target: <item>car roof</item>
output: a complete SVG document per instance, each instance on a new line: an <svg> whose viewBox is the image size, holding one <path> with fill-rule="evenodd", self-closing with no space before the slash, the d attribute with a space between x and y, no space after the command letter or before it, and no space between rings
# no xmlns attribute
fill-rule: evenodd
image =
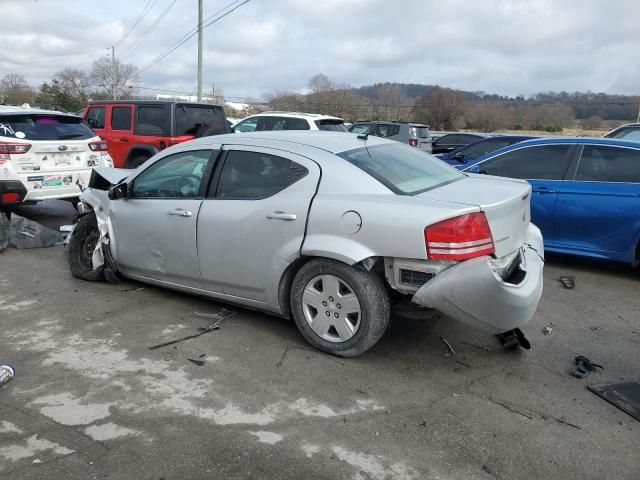
<svg viewBox="0 0 640 480"><path fill-rule="evenodd" d="M246 117L245 118L249 118L269 116L278 116L283 117L298 118L302 117L317 120L327 119L344 121L342 118L329 115L310 113L301 112L281 111L268 111Z"/></svg>
<svg viewBox="0 0 640 480"><path fill-rule="evenodd" d="M519 142L481 156L466 164L463 171L474 165L492 157L514 150L529 146L541 145L572 144L590 144L616 146L631 148L640 149L640 142L622 140L600 137L556 137L548 138L536 138Z"/></svg>
<svg viewBox="0 0 640 480"><path fill-rule="evenodd" d="M56 111L58 110L49 110L37 108L26 107L6 105L0 105L0 115L5 114L45 114L50 115L73 116L78 116L71 113Z"/></svg>
<svg viewBox="0 0 640 480"><path fill-rule="evenodd" d="M426 124L414 122L410 122L390 120L360 120L353 123L353 125L364 124L390 124L397 125L395 124L408 125L414 127L423 127L428 128L430 127Z"/></svg>
<svg viewBox="0 0 640 480"><path fill-rule="evenodd" d="M273 147L278 146L286 151L292 144L319 149L334 154L366 146L370 147L383 144L399 144L397 142L370 135L366 140L360 139L357 135L343 132L285 130L283 131L271 131L236 133L210 136L187 142L194 146L204 146L220 144L250 145L255 146Z"/></svg>
<svg viewBox="0 0 640 480"><path fill-rule="evenodd" d="M185 101L161 100L94 100L89 102L88 101L88 106L97 105L120 104L136 104L134 105L143 104L151 105L164 104L181 104L197 106L215 107L222 108L221 105L202 103L193 102Z"/></svg>

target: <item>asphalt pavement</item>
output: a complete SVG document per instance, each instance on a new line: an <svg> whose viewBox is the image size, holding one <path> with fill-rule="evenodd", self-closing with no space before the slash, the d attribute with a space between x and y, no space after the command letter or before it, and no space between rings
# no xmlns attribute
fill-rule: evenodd
<svg viewBox="0 0 640 480"><path fill-rule="evenodd" d="M62 246L28 250L8 249L0 254L0 361L16 365L17 377L0 388L0 478L13 479L332 479L640 479L640 423L587 390L586 384L640 378L640 274L625 266L550 255L545 268L545 290L536 317L523 329L533 345L531 350L504 351L494 337L470 329L438 314L427 319L394 317L389 331L373 349L358 358L342 359L311 350L290 321L243 309L221 322L220 329L174 345L148 350L154 344L194 333L214 320L198 314L217 314L228 305L132 282L119 284L89 283L71 277ZM19 214L46 221L51 226L70 223L74 209L64 202L49 202L33 207L23 207ZM578 354L605 366L584 379L573 378L569 373ZM575 275L575 289L565 289L557 278L563 274Z"/></svg>

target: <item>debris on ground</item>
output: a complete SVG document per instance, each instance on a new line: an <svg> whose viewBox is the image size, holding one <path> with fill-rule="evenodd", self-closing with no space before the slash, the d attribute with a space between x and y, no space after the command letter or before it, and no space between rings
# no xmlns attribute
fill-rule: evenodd
<svg viewBox="0 0 640 480"><path fill-rule="evenodd" d="M10 221L4 213L0 212L0 253L7 248L9 241L9 235Z"/></svg>
<svg viewBox="0 0 640 480"><path fill-rule="evenodd" d="M450 352L451 354L455 356L456 354L455 350L454 349L451 344L447 341L447 339L442 336L440 336L440 338L441 340Z"/></svg>
<svg viewBox="0 0 640 480"><path fill-rule="evenodd" d="M202 360L195 359L189 358L187 358L188 361L198 366L204 366L205 362Z"/></svg>
<svg viewBox="0 0 640 480"><path fill-rule="evenodd" d="M138 291L144 290L144 287L135 287L133 288L121 289L121 292L125 292Z"/></svg>
<svg viewBox="0 0 640 480"><path fill-rule="evenodd" d="M546 326L541 330L544 335L547 335L551 333L553 329L554 324L552 323Z"/></svg>
<svg viewBox="0 0 640 480"><path fill-rule="evenodd" d="M198 332L184 337L157 344L149 347L149 350L152 350L177 343L194 338L198 337L206 333L220 329L219 324L225 319L229 318L233 316L237 313L235 310L223 308L220 313L216 314L206 314L209 316L206 318L214 318L218 319L217 321L207 327L199 327Z"/></svg>
<svg viewBox="0 0 640 480"><path fill-rule="evenodd" d="M505 349L510 349L519 346L527 350L531 350L531 344L527 339L524 334L519 328L517 328L495 335Z"/></svg>
<svg viewBox="0 0 640 480"><path fill-rule="evenodd" d="M630 415L640 422L640 381L621 381L604 384L590 384L587 388L594 393Z"/></svg>
<svg viewBox="0 0 640 480"><path fill-rule="evenodd" d="M559 278L560 281L566 289L574 289L575 287L575 279L573 275L561 275Z"/></svg>
<svg viewBox="0 0 640 480"><path fill-rule="evenodd" d="M597 368L604 369L603 366L592 362L587 358L583 356L576 356L575 359L576 366L572 372L571 371L572 375L578 378L582 378L586 376L590 373Z"/></svg>
<svg viewBox="0 0 640 480"><path fill-rule="evenodd" d="M0 368L0 386L6 383L12 379L15 375L15 369L13 366L9 365L1 365Z"/></svg>
<svg viewBox="0 0 640 480"><path fill-rule="evenodd" d="M19 249L40 248L63 245L66 235L56 230L51 229L41 224L13 213L10 220L9 237L9 244Z"/></svg>

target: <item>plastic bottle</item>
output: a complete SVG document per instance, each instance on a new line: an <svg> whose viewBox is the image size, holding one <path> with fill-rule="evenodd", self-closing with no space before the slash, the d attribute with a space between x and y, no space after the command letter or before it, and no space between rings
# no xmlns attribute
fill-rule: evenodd
<svg viewBox="0 0 640 480"><path fill-rule="evenodd" d="M10 380L15 376L15 369L13 366L9 365L1 365L0 368L0 386L6 383Z"/></svg>

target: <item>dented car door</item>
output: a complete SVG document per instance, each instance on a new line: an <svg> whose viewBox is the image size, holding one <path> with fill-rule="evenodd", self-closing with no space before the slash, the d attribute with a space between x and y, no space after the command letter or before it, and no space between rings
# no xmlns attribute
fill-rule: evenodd
<svg viewBox="0 0 640 480"><path fill-rule="evenodd" d="M120 269L130 274L180 283L186 280L199 278L199 272L196 248L196 221L203 198L211 163L215 158L211 149L184 151L170 155L153 163L134 178L128 186L127 198L111 202L111 218L116 235L115 254Z"/></svg>

